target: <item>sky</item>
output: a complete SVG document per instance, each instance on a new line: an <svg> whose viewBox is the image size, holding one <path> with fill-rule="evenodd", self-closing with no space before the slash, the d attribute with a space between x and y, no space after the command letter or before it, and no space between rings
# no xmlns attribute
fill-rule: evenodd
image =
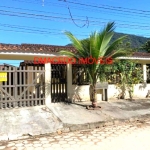
<svg viewBox="0 0 150 150"><path fill-rule="evenodd" d="M66 45L70 42L66 36L65 37L64 31L69 31L73 33L76 37L80 39L87 38L91 32L95 31L99 31L110 21L114 21L116 27L115 31L127 34L131 34L138 35L146 37L150 37L150 13L149 0L131 0L133 1L125 0L100 0L102 1L94 0L33 0L1 0L0 7L0 20L1 18L0 26L0 43L19 44L23 43L36 44L61 45ZM19 63L13 61L14 65ZM1 60L0 63L4 63L4 60Z"/></svg>

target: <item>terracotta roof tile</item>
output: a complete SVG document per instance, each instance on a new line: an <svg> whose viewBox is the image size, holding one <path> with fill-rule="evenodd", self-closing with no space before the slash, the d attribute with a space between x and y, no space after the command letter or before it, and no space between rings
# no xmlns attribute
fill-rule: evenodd
<svg viewBox="0 0 150 150"><path fill-rule="evenodd" d="M40 53L44 54L44 53L46 54L54 52L58 52L62 50L67 50L72 52L76 52L75 48L72 46L58 46L52 45L36 44L20 44L22 45L16 44L8 44L0 43L0 52L14 52L35 53ZM150 58L150 53L138 52L134 52L136 53L133 53L132 57L145 58Z"/></svg>
<svg viewBox="0 0 150 150"><path fill-rule="evenodd" d="M145 58L150 58L150 53L140 52L136 52L134 53L133 53L132 57Z"/></svg>
<svg viewBox="0 0 150 150"><path fill-rule="evenodd" d="M58 52L62 50L68 50L72 52L75 52L76 51L74 47L72 46L58 46L50 45L34 44L20 44L22 45L14 44L5 44L1 43L0 46L0 52L23 52L28 53L26 52L33 53L31 52L36 53L45 53Z"/></svg>

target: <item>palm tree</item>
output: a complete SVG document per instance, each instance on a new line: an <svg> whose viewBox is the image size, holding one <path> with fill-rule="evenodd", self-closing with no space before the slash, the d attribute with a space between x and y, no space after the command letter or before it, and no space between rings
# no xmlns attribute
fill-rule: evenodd
<svg viewBox="0 0 150 150"><path fill-rule="evenodd" d="M121 48L119 48L120 43L124 40L126 36L123 36L119 38L113 42L111 40L114 34L114 32L115 26L114 28L115 23L113 22L109 22L104 28L101 32L97 32L91 33L90 37L86 39L82 40L77 39L71 32L65 32L65 33L70 40L71 40L72 44L75 48L77 52L75 53L69 52L71 51L66 51L64 50L60 52L62 54L70 57L74 57L77 61L78 60L81 58L93 58L97 60L101 57L104 58L110 58L114 59L121 56L125 56L127 54L125 50ZM96 96L96 91L95 87L100 75L99 72L99 70L102 64L100 63L93 63L91 64L83 64L83 67L85 67L87 72L89 76L90 88L90 99L92 103L92 107L97 107Z"/></svg>

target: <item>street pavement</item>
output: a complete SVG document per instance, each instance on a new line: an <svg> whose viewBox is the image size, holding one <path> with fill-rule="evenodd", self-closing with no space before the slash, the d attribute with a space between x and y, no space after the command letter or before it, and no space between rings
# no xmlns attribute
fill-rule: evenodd
<svg viewBox="0 0 150 150"><path fill-rule="evenodd" d="M135 121L139 119L148 118L150 115L150 100L137 100L133 101L123 100L118 100L114 101L103 101L97 104L101 106L101 109L91 110L87 110L85 106L91 103L84 102L75 104L59 103L53 103L47 106L39 106L23 108L7 109L0 109L0 142L15 140L24 139L41 135L50 135L55 133L57 134L77 131L82 130L89 130L106 126L116 125L121 122L126 122L130 121L131 122Z"/></svg>
<svg viewBox="0 0 150 150"><path fill-rule="evenodd" d="M77 150L75 149L82 150L150 150L150 141L149 143L150 135L150 118L147 118L142 121L129 122L123 123L123 122L117 125L105 126L100 128L88 130L79 131L73 132L56 134L52 135L38 136L30 138L23 140L8 141L2 142L0 144L0 150Z"/></svg>

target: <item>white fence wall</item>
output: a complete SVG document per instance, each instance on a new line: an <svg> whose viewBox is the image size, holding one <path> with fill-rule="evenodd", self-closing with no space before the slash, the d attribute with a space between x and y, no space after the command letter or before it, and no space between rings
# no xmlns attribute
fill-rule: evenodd
<svg viewBox="0 0 150 150"><path fill-rule="evenodd" d="M72 96L76 94L77 93L80 97L82 100L83 101L87 101L91 100L89 98L89 85L84 85L78 86L72 85L72 90L69 92L72 93ZM146 96L148 92L149 89L150 91L150 84L136 84L135 86L134 84L134 89L133 98L140 98L138 99L146 98ZM120 91L117 87L116 85L112 84L110 85L108 85L108 91L107 89L108 96L108 100L115 99L117 98L120 92ZM98 90L97 92L97 96L98 100L100 100L101 102L102 98L102 90ZM129 98L128 93L126 93L126 98Z"/></svg>

